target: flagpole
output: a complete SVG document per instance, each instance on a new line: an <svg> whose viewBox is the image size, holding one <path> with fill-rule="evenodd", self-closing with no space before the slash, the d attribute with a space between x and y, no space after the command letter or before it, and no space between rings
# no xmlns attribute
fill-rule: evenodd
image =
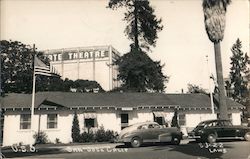
<svg viewBox="0 0 250 159"><path fill-rule="evenodd" d="M34 113L35 99L35 86L36 82L35 67L35 55L36 57L35 52L35 44L33 44L33 56L34 54L33 63L33 85L32 94L32 98L31 113L31 132L35 131L34 130Z"/></svg>

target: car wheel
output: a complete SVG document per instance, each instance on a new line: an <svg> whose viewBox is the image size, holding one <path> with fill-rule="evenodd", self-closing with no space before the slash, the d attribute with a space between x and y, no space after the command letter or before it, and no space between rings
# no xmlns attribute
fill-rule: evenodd
<svg viewBox="0 0 250 159"><path fill-rule="evenodd" d="M131 142L131 146L134 148L140 147L142 143L142 141L139 137L135 137L133 138L132 138Z"/></svg>
<svg viewBox="0 0 250 159"><path fill-rule="evenodd" d="M175 145L179 145L181 140L180 139L179 137L175 136L173 136L171 140L171 144Z"/></svg>
<svg viewBox="0 0 250 159"><path fill-rule="evenodd" d="M246 132L244 136L244 138L246 141L250 141L250 132Z"/></svg>
<svg viewBox="0 0 250 159"><path fill-rule="evenodd" d="M210 143L215 143L216 141L216 135L214 134L209 134L207 137L207 142Z"/></svg>

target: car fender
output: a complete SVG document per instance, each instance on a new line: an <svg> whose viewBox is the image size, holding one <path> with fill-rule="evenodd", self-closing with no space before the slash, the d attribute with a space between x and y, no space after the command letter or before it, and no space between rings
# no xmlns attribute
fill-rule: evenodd
<svg viewBox="0 0 250 159"><path fill-rule="evenodd" d="M123 139L124 142L131 142L131 141L134 137L138 137L139 138L143 141L143 139L141 135L134 133L132 134L126 135Z"/></svg>
<svg viewBox="0 0 250 159"><path fill-rule="evenodd" d="M167 133L163 133L158 136L160 142L170 142L172 138L172 134L171 136L172 133L166 132Z"/></svg>

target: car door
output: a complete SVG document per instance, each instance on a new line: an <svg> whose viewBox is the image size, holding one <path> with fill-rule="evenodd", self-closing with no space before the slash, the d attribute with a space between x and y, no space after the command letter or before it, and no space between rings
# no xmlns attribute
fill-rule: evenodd
<svg viewBox="0 0 250 159"><path fill-rule="evenodd" d="M218 125L217 132L219 138L230 138L235 136L235 131L230 123L229 122L231 121L227 121L221 120L223 121L218 121Z"/></svg>
<svg viewBox="0 0 250 159"><path fill-rule="evenodd" d="M224 136L224 126L221 121L217 121L213 123L213 128L212 126L213 132L214 130L217 134L218 138L220 138Z"/></svg>
<svg viewBox="0 0 250 159"><path fill-rule="evenodd" d="M222 121L223 129L223 137L224 137L228 138L226 137L232 138L230 137L235 137L236 133L236 129L234 129L230 121Z"/></svg>
<svg viewBox="0 0 250 159"><path fill-rule="evenodd" d="M149 129L148 133L149 131L148 140L151 140L152 142L156 142L160 139L157 137L161 134L161 130L159 125L155 124L149 124L148 127L148 131Z"/></svg>

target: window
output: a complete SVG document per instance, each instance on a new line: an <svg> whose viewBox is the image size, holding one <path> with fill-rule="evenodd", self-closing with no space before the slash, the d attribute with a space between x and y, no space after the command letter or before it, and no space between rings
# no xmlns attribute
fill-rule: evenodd
<svg viewBox="0 0 250 159"><path fill-rule="evenodd" d="M164 118L162 117L154 117L154 121L156 122L160 125L164 125Z"/></svg>
<svg viewBox="0 0 250 159"><path fill-rule="evenodd" d="M20 119L20 129L30 129L31 127L31 115L29 114L21 114Z"/></svg>
<svg viewBox="0 0 250 159"><path fill-rule="evenodd" d="M85 126L86 128L90 128L95 127L95 119L89 118L87 119L85 119Z"/></svg>
<svg viewBox="0 0 250 159"><path fill-rule="evenodd" d="M57 114L48 114L47 117L47 129L50 129L57 128Z"/></svg>
<svg viewBox="0 0 250 159"><path fill-rule="evenodd" d="M179 125L181 126L185 126L186 124L186 119L185 114L179 114Z"/></svg>

